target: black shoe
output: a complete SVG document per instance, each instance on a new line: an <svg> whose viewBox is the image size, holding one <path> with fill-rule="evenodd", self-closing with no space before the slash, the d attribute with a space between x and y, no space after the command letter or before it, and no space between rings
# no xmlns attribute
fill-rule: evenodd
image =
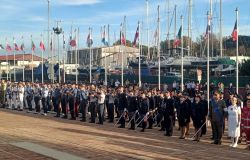
<svg viewBox="0 0 250 160"><path fill-rule="evenodd" d="M83 119L79 121L83 122L87 122L86 121L85 119Z"/></svg>
<svg viewBox="0 0 250 160"><path fill-rule="evenodd" d="M70 118L70 120L77 120L75 119L77 118L74 117Z"/></svg>
<svg viewBox="0 0 250 160"><path fill-rule="evenodd" d="M166 130L162 128L158 131L164 131Z"/></svg>
<svg viewBox="0 0 250 160"><path fill-rule="evenodd" d="M96 124L102 125L104 124L99 122Z"/></svg>
<svg viewBox="0 0 250 160"><path fill-rule="evenodd" d="M151 125L150 127L146 128L149 129L153 129Z"/></svg>
<svg viewBox="0 0 250 160"><path fill-rule="evenodd" d="M125 126L120 126L117 128L125 128Z"/></svg>
<svg viewBox="0 0 250 160"><path fill-rule="evenodd" d="M145 132L145 130L143 129L141 129L140 132Z"/></svg>
<svg viewBox="0 0 250 160"><path fill-rule="evenodd" d="M96 123L94 121L90 121L89 123Z"/></svg>
<svg viewBox="0 0 250 160"><path fill-rule="evenodd" d="M179 139L185 139L185 137L179 137ZM167 135L165 136L169 136L171 135Z"/></svg>
<svg viewBox="0 0 250 160"><path fill-rule="evenodd" d="M68 117L66 116L61 117L64 119L68 119Z"/></svg>

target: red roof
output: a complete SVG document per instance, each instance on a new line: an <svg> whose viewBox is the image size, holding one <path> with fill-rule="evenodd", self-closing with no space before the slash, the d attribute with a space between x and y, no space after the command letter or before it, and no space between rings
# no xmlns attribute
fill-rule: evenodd
<svg viewBox="0 0 250 160"><path fill-rule="evenodd" d="M14 55L7 55L7 56L6 58L6 55L0 55L0 61L5 61L6 59L7 58L9 60L13 60L14 62ZM32 59L32 54L24 54L24 61L31 61ZM23 54L16 54L15 56L15 60L18 61L22 61L23 59ZM33 61L42 61L42 58L36 55L33 55Z"/></svg>

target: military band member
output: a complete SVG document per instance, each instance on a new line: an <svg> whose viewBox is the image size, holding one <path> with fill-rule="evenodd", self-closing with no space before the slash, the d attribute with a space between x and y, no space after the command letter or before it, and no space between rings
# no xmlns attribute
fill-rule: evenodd
<svg viewBox="0 0 250 160"><path fill-rule="evenodd" d="M111 123L115 122L114 121L114 106L115 98L115 94L113 90L110 90L108 96L107 97L107 101L108 105L107 109L109 121Z"/></svg>
<svg viewBox="0 0 250 160"><path fill-rule="evenodd" d="M173 132L173 121L175 116L174 107L174 102L171 96L170 97L170 93L168 90L165 95L165 99L164 100L166 104L166 108L164 114L164 118L166 133L165 135L168 136L172 136Z"/></svg>
<svg viewBox="0 0 250 160"><path fill-rule="evenodd" d="M120 116L121 116L120 120L119 124L120 123L119 129L120 128L125 128L125 118L127 107L127 99L125 91L124 93L124 89L122 86L119 90L119 92L117 96L118 100L118 111Z"/></svg>
<svg viewBox="0 0 250 160"><path fill-rule="evenodd" d="M7 86L6 95L7 99L8 109L12 109L12 88L11 84L8 84Z"/></svg>
<svg viewBox="0 0 250 160"><path fill-rule="evenodd" d="M41 90L42 94L42 105L44 113L42 114L46 116L48 111L48 102L49 98L48 100L49 92L49 90L47 86L48 85L44 85L42 88L42 92Z"/></svg>
<svg viewBox="0 0 250 160"><path fill-rule="evenodd" d="M57 84L55 90L55 94L54 92L55 96L55 106L54 107L56 111L56 116L54 117L60 117L61 111L61 91L60 86L61 85Z"/></svg>
<svg viewBox="0 0 250 160"><path fill-rule="evenodd" d="M152 111L155 109L155 101L154 97L153 97L151 92L149 91L147 96L149 100L149 110ZM151 111L148 119L149 124L148 129L152 129L153 128L154 118L153 120L154 116L154 113L152 112Z"/></svg>
<svg viewBox="0 0 250 160"><path fill-rule="evenodd" d="M31 112L32 111L32 107L33 93L34 95L33 89L31 85L31 84L28 83L27 88L27 96L26 100L27 98L28 112Z"/></svg>
<svg viewBox="0 0 250 160"><path fill-rule="evenodd" d="M130 128L128 129L135 130L135 121L138 110L138 105L139 105L137 97L135 96L133 91L130 91L129 95L127 99L128 103L128 112L130 124Z"/></svg>
<svg viewBox="0 0 250 160"><path fill-rule="evenodd" d="M40 104L42 93L41 95L41 90L39 84L36 84L34 90L34 95L35 107L35 111L36 113L40 113L41 108Z"/></svg>
<svg viewBox="0 0 250 160"><path fill-rule="evenodd" d="M79 94L80 102L80 106L82 114L82 120L80 121L86 122L88 109L88 91L87 91L85 86L83 84L80 88Z"/></svg>
<svg viewBox="0 0 250 160"><path fill-rule="evenodd" d="M149 116L149 101L147 97L146 97L144 92L143 94L142 92L141 97L139 104L139 108L140 120L142 121L141 124L142 122L142 127L141 132L144 132L147 125L147 119L148 117L146 116Z"/></svg>
<svg viewBox="0 0 250 160"><path fill-rule="evenodd" d="M19 100L19 105L18 103L19 107L19 111L23 111L24 105L24 87L22 83L20 83L18 88Z"/></svg>
<svg viewBox="0 0 250 160"><path fill-rule="evenodd" d="M99 124L103 125L104 113L104 106L105 98L105 94L103 90L102 90L96 94L99 94L97 95L98 99L98 105L97 110L99 122L98 124Z"/></svg>
<svg viewBox="0 0 250 160"><path fill-rule="evenodd" d="M67 108L69 100L69 89L67 85L65 84L62 89L61 91L62 93L61 105L62 109L63 117L61 118L67 119L68 117L68 113Z"/></svg>
<svg viewBox="0 0 250 160"><path fill-rule="evenodd" d="M96 116L97 112L96 113L97 109L96 107L97 103L97 97L95 92L92 87L91 90L89 93L89 109L91 113L91 119L90 123L95 123Z"/></svg>

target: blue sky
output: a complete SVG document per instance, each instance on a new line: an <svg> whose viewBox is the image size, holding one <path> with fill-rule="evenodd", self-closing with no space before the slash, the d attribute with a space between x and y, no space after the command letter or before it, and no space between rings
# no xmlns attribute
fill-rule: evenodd
<svg viewBox="0 0 250 160"><path fill-rule="evenodd" d="M69 36L71 25L75 28L79 27L80 31L80 47L86 47L86 39L89 27L93 27L93 36L94 46L100 46L101 45L101 33L100 35L101 26L110 24L110 37L111 41L117 40L119 37L120 24L123 20L123 18L126 14L127 20L127 39L133 40L138 20L143 22L142 30L143 29L142 39L143 43L146 43L146 5L145 0L51 0L51 27L56 25L55 20L62 20L61 25L66 35L66 39ZM17 43L21 43L21 37L24 36L26 48L30 48L30 35L32 34L37 47L41 38L40 34L44 34L45 44L47 39L47 0L0 0L1 4L0 8L1 12L0 17L0 44L5 45L5 40L6 38L11 45L13 41L13 37L15 37ZM239 6L239 22L240 34L250 35L250 0L223 0L223 35L226 36L230 35L235 22L235 8ZM161 31L161 40L166 39L167 23L167 0L149 0L149 21L150 43L153 43L153 37L157 24L156 25L157 15L157 6L160 5ZM206 13L209 9L209 0L193 0L193 39L195 40L198 35L204 34L206 26ZM184 15L184 35L187 35L187 26L188 0L170 0L170 18L172 16L174 5L177 5L177 31L180 25L180 15ZM219 27L219 0L213 0L214 24L214 30L217 34ZM174 38L173 31L173 24L172 22L170 33L171 31L171 38Z"/></svg>

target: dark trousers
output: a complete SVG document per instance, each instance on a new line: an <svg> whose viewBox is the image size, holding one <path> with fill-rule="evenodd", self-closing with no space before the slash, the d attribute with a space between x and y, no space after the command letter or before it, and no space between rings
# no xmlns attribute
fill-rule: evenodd
<svg viewBox="0 0 250 160"><path fill-rule="evenodd" d="M89 109L91 113L91 123L95 123L96 115L96 102L90 102Z"/></svg>
<svg viewBox="0 0 250 160"><path fill-rule="evenodd" d="M54 97L52 97L52 101L54 109L54 112L57 112L58 108L57 104L56 103L56 98Z"/></svg>
<svg viewBox="0 0 250 160"><path fill-rule="evenodd" d="M135 116L136 118L135 114L134 116L135 112L129 112L129 116L130 126L131 129L135 129Z"/></svg>
<svg viewBox="0 0 250 160"><path fill-rule="evenodd" d="M40 112L40 107L41 109L40 105L39 100L40 102L40 97L38 96L36 96L34 97L35 105L36 112Z"/></svg>
<svg viewBox="0 0 250 160"><path fill-rule="evenodd" d="M149 124L149 125L150 130L153 126L154 121L153 117L154 115L153 114L149 116L148 120Z"/></svg>
<svg viewBox="0 0 250 160"><path fill-rule="evenodd" d="M61 103L62 111L63 115L64 113L64 118L67 118L68 113L67 112L67 102L64 100L63 99Z"/></svg>
<svg viewBox="0 0 250 160"><path fill-rule="evenodd" d="M145 116L146 115L141 115L141 121L142 119L141 125L143 130L145 130L145 129L147 125L147 121L144 120Z"/></svg>
<svg viewBox="0 0 250 160"><path fill-rule="evenodd" d="M212 126L213 133L214 143L221 143L221 141L223 130L223 122L218 122L212 121L211 123L213 127Z"/></svg>
<svg viewBox="0 0 250 160"><path fill-rule="evenodd" d="M44 112L45 113L47 113L48 109L47 103L48 105L47 101L47 97L43 97L42 100L42 104Z"/></svg>
<svg viewBox="0 0 250 160"><path fill-rule="evenodd" d="M99 122L101 124L103 124L104 114L104 104L98 104L97 110Z"/></svg>
<svg viewBox="0 0 250 160"><path fill-rule="evenodd" d="M121 119L119 116L120 120L119 122L121 127L125 127L125 117L124 110L119 110L118 112L121 117L122 115Z"/></svg>
<svg viewBox="0 0 250 160"><path fill-rule="evenodd" d="M69 106L71 117L71 119L75 119L76 118L75 115L75 110L74 106L75 108L75 103L74 99L70 99L69 102Z"/></svg>
<svg viewBox="0 0 250 160"><path fill-rule="evenodd" d="M29 111L32 111L32 97L31 96L27 96L27 100L28 108Z"/></svg>
<svg viewBox="0 0 250 160"><path fill-rule="evenodd" d="M157 125L160 125L161 123L161 130L165 130L165 126L164 123L165 125L164 121L165 121L162 111L161 113L160 111L157 117Z"/></svg>
<svg viewBox="0 0 250 160"><path fill-rule="evenodd" d="M111 104L108 104L107 110L108 114L109 122L113 122L114 120L114 103L109 103Z"/></svg>
<svg viewBox="0 0 250 160"><path fill-rule="evenodd" d="M82 121L86 121L87 114L88 110L87 103L86 101L81 101L80 103L80 107L82 115Z"/></svg>
<svg viewBox="0 0 250 160"><path fill-rule="evenodd" d="M173 117L171 116L164 116L165 122L166 135L168 136L172 136L173 132Z"/></svg>

